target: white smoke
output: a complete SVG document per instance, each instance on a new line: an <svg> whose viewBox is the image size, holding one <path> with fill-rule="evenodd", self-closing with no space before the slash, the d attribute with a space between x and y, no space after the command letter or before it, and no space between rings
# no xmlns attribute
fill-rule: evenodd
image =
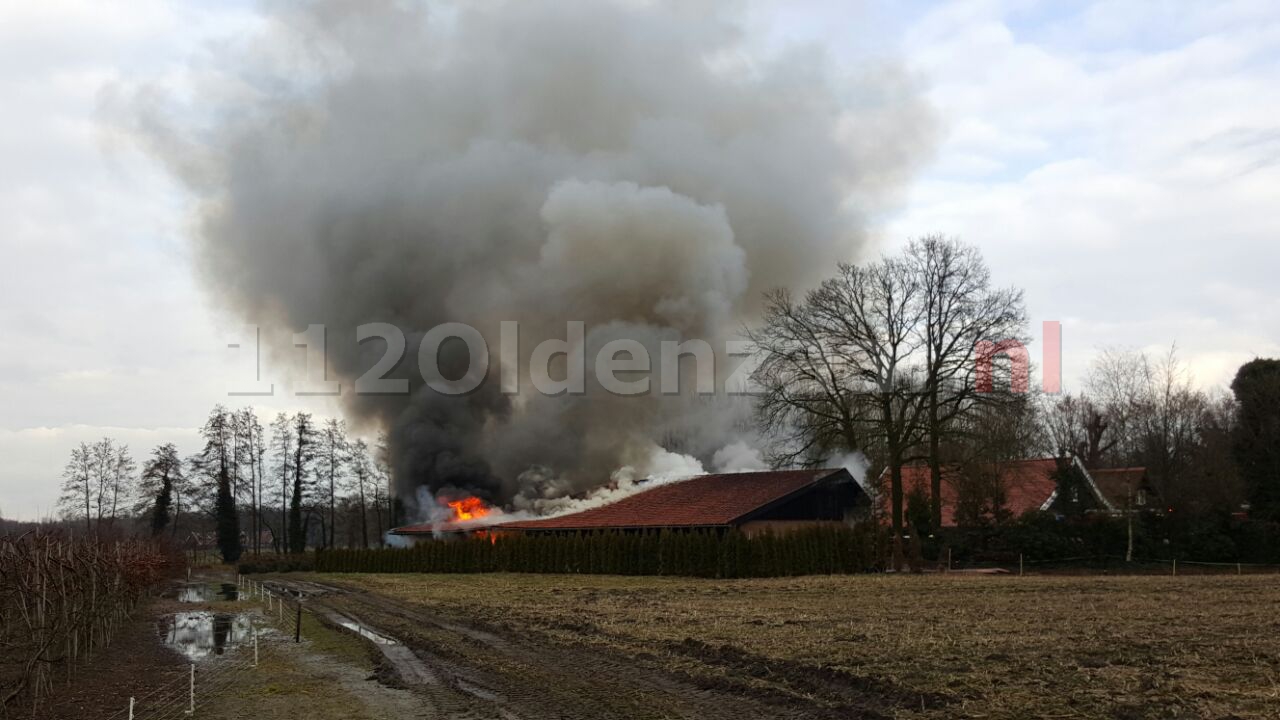
<svg viewBox="0 0 1280 720"><path fill-rule="evenodd" d="M383 540L386 546L393 548L399 548L401 549L413 547L415 541L411 538L394 534L390 531L384 533Z"/></svg>
<svg viewBox="0 0 1280 720"><path fill-rule="evenodd" d="M712 465L718 473L731 473L752 471L766 469L767 466L758 447L751 444L744 440L737 440L715 452L713 457Z"/></svg>
<svg viewBox="0 0 1280 720"><path fill-rule="evenodd" d="M536 516L559 515L581 511L612 503L642 491L705 474L705 470L697 458L668 451L656 445L650 445L636 464L622 466L611 473L609 483L576 496L565 495L566 483L560 483L554 478L524 478L521 494L516 497L514 504L517 509Z"/></svg>

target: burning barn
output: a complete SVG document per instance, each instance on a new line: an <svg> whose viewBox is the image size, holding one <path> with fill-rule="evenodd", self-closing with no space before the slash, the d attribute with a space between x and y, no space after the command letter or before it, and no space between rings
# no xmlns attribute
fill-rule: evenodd
<svg viewBox="0 0 1280 720"><path fill-rule="evenodd" d="M848 471L841 469L815 469L702 475L679 481L657 484L611 503L576 512L551 517L500 522L489 525L453 521L397 528L393 533L403 537L438 537L471 533L554 533L613 530L628 532L671 529L688 530L717 530L738 529L749 535L770 531L778 534L805 527L850 524L868 515L870 503L868 496Z"/></svg>

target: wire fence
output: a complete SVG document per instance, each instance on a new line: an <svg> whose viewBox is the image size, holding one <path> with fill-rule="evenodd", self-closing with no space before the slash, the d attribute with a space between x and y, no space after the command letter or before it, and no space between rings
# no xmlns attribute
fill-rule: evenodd
<svg viewBox="0 0 1280 720"><path fill-rule="evenodd" d="M265 624L259 626L257 614L251 615L252 624L249 639L241 648L242 655L229 662L210 663L192 662L186 672L143 694L129 697L128 704L104 716L104 720L170 720L198 715L200 709L251 677L258 670L262 656L281 652L284 646L301 641L304 604L302 597L241 576L237 576L238 597L257 603ZM267 629L275 630L267 636L273 639L266 643L259 642Z"/></svg>
<svg viewBox="0 0 1280 720"><path fill-rule="evenodd" d="M956 572L994 572L1024 574L1095 574L1099 573L1147 575L1261 575L1280 574L1280 564L1262 563L1203 561L1178 558L1150 558L1103 554L1048 558L1036 558L1024 555L959 560L953 561L945 556L939 560L940 569Z"/></svg>

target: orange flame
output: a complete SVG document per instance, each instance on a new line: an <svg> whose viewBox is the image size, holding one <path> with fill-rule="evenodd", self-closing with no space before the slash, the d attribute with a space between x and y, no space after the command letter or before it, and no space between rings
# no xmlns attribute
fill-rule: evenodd
<svg viewBox="0 0 1280 720"><path fill-rule="evenodd" d="M481 518L489 514L490 509L481 499L471 496L458 500L445 503L454 513L453 521L463 521Z"/></svg>

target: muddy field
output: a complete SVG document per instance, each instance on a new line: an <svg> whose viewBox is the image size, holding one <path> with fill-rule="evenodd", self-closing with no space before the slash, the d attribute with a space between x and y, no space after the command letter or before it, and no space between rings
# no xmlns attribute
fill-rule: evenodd
<svg viewBox="0 0 1280 720"><path fill-rule="evenodd" d="M530 717L1275 718L1280 714L1280 577L976 577L972 576L834 577L732 581L586 576L488 575L328 575L306 577L326 587L314 602L360 618L408 642L445 687L474 689L492 711Z"/></svg>
<svg viewBox="0 0 1280 720"><path fill-rule="evenodd" d="M255 577L272 593L304 596L302 643L294 643L290 614L268 609L261 594L238 589L231 570L206 570L147 607L100 660L77 675L39 715L48 718L126 717L128 697L142 697L136 719L184 717L182 688L194 663L202 692L195 716L217 720L248 717L332 720L359 718L510 719L699 718L1280 718L1280 576L1208 577L1100 577L858 576L729 581L597 576L501 575L287 575ZM261 663L250 669L253 634L260 637Z"/></svg>

